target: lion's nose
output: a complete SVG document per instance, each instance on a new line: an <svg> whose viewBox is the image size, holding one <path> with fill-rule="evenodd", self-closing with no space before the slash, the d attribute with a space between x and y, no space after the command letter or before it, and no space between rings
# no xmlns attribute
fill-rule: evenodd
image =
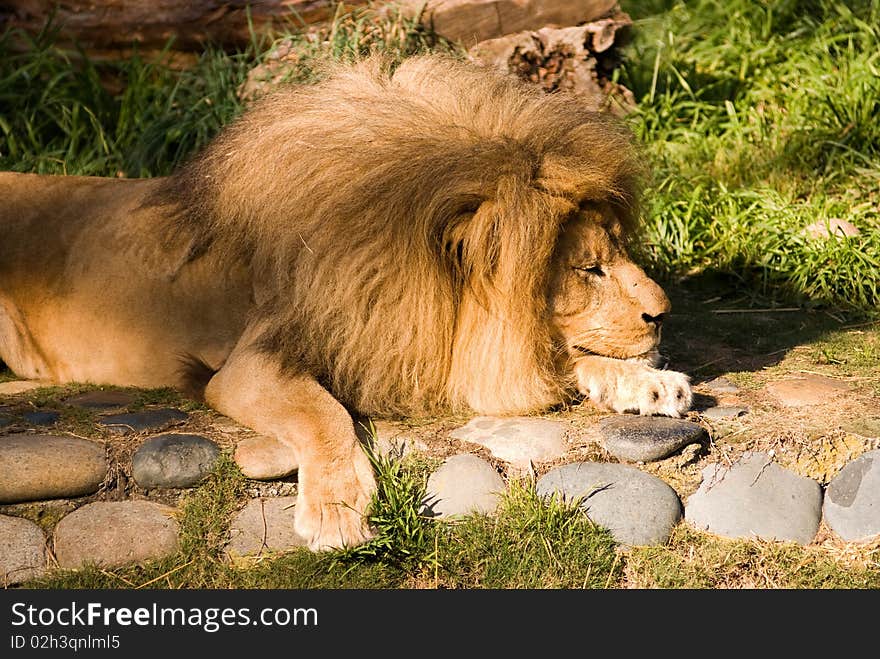
<svg viewBox="0 0 880 659"><path fill-rule="evenodd" d="M656 315L651 315L647 313L642 313L641 317L646 324L653 324L658 330L666 316L666 313L660 313Z"/></svg>

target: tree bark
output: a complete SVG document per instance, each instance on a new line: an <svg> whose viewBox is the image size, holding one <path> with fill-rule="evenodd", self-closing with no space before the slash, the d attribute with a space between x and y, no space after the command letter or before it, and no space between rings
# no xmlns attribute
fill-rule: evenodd
<svg viewBox="0 0 880 659"><path fill-rule="evenodd" d="M452 41L458 41L469 48L479 42L526 30L536 30L545 26L558 27L574 26L611 15L618 7L618 0L396 0L411 15L421 13L422 22L431 27L438 34Z"/></svg>
<svg viewBox="0 0 880 659"><path fill-rule="evenodd" d="M330 20L339 0L65 0L5 0L0 6L0 32L7 27L18 28L30 33L39 33L51 16L61 44L79 43L87 52L127 51L136 43L144 51L163 49L173 37L172 49L178 51L198 51L210 43L225 47L239 47L248 43L251 37L247 7L250 7L250 22L258 35L286 27L298 31L309 25ZM345 5L351 7L366 4L366 0L347 0Z"/></svg>

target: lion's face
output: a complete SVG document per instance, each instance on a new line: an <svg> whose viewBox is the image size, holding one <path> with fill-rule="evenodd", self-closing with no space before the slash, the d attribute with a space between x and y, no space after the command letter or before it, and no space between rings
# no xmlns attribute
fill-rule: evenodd
<svg viewBox="0 0 880 659"><path fill-rule="evenodd" d="M558 244L551 275L549 299L552 325L559 341L565 345L568 355L593 354L621 359L642 357L649 361L655 358L663 320L672 307L664 291L631 260L624 249L619 226L610 207L604 204L586 206L566 224Z"/></svg>

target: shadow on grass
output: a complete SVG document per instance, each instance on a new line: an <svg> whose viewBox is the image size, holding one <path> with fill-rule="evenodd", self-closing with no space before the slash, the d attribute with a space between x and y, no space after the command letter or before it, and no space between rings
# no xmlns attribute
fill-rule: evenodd
<svg viewBox="0 0 880 659"><path fill-rule="evenodd" d="M670 361L668 367L688 373L694 385L731 372L755 372L779 364L794 347L825 342L837 333L855 326L871 327L872 323L862 315L834 310L809 309L765 299L746 291L732 278L716 272L708 272L674 283L664 282L663 286L672 302L672 311L664 328L663 351Z"/></svg>

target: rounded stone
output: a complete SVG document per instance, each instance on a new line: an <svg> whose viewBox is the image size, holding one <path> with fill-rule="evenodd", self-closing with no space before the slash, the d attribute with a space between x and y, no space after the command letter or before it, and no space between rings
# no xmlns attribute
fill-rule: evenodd
<svg viewBox="0 0 880 659"><path fill-rule="evenodd" d="M33 425L53 425L60 419L60 415L58 412L49 410L36 410L38 411L27 412L22 415L27 422Z"/></svg>
<svg viewBox="0 0 880 659"><path fill-rule="evenodd" d="M820 485L814 480L800 476L775 464L766 453L746 453L733 466L710 465L703 470L703 481L697 491L687 500L684 517L693 527L731 538L758 538L766 540L790 541L802 544L809 544L817 534L822 512L822 493Z"/></svg>
<svg viewBox="0 0 880 659"><path fill-rule="evenodd" d="M407 431L390 422L382 420L373 421L374 436L369 438L374 441L373 448L381 455L393 459L399 460L415 452L424 452L429 450L428 444L418 438L409 436Z"/></svg>
<svg viewBox="0 0 880 659"><path fill-rule="evenodd" d="M307 545L306 539L298 535L294 529L294 518L297 496L261 498L250 500L241 511L236 514L230 525L230 540L226 547L226 553L231 556L257 555L267 552L279 552Z"/></svg>
<svg viewBox="0 0 880 659"><path fill-rule="evenodd" d="M41 528L29 520L21 518L0 515L0 587L5 587L23 582L43 575L46 568L46 538Z"/></svg>
<svg viewBox="0 0 880 659"><path fill-rule="evenodd" d="M87 495L96 491L104 479L107 471L104 447L98 443L74 437L33 434L14 434L0 438L0 504Z"/></svg>
<svg viewBox="0 0 880 659"><path fill-rule="evenodd" d="M60 568L77 568L92 564L104 567L115 567L173 555L178 550L178 524L175 518L176 509L148 501L137 500L118 502L97 502L85 505L65 517L57 524L54 534L54 552Z"/></svg>
<svg viewBox="0 0 880 659"><path fill-rule="evenodd" d="M698 424L689 421L664 417L623 415L605 418L599 422L599 429L604 441L604 448L618 459L633 462L649 462L664 459L688 444L700 442L708 438L705 430Z"/></svg>
<svg viewBox="0 0 880 659"><path fill-rule="evenodd" d="M703 417L714 420L736 418L744 415L748 413L748 408L737 406L716 406L704 410L701 414Z"/></svg>
<svg viewBox="0 0 880 659"><path fill-rule="evenodd" d="M582 462L569 464L553 469L538 480L535 491L544 498L556 495L569 502L581 499L580 506L594 523L608 529L617 542L628 546L664 544L681 517L681 502L676 492L665 482L632 466L607 463Z"/></svg>
<svg viewBox="0 0 880 659"><path fill-rule="evenodd" d="M716 393L737 393L741 390L733 382L722 376L720 376L704 383L703 386Z"/></svg>
<svg viewBox="0 0 880 659"><path fill-rule="evenodd" d="M537 463L554 460L562 456L568 448L564 438L565 424L547 419L524 417L499 417L481 416L473 419L463 426L450 432L450 437L477 444L488 449L494 457L514 464L527 466L530 462Z"/></svg>
<svg viewBox="0 0 880 659"><path fill-rule="evenodd" d="M504 481L492 466L478 457L470 454L459 454L447 458L443 463L428 479L426 494L421 514L441 518L447 518L475 513L493 514L496 510L505 487Z"/></svg>
<svg viewBox="0 0 880 659"><path fill-rule="evenodd" d="M156 432L163 430L174 424L182 422L188 419L188 414L179 410L170 408L150 409L137 412L108 415L99 419L98 424L115 434L126 435L131 433Z"/></svg>
<svg viewBox="0 0 880 659"><path fill-rule="evenodd" d="M244 439L237 444L234 455L234 460L244 475L248 478L259 480L269 480L286 477L298 469L298 462L296 454L290 446L268 436L255 436Z"/></svg>
<svg viewBox="0 0 880 659"><path fill-rule="evenodd" d="M811 374L769 383L766 390L777 398L782 405L788 407L808 406L825 403L851 389L847 383L829 377Z"/></svg>
<svg viewBox="0 0 880 659"><path fill-rule="evenodd" d="M17 380L15 381L9 381L0 383L0 395L13 395L30 391L43 387L51 386L51 384L42 382L34 381Z"/></svg>
<svg viewBox="0 0 880 659"><path fill-rule="evenodd" d="M880 534L880 450L874 450L866 453L848 463L828 485L823 508L826 524L843 540L849 542L864 542L872 540Z"/></svg>
<svg viewBox="0 0 880 659"><path fill-rule="evenodd" d="M82 408L99 411L122 408L127 406L133 403L135 399L134 395L126 391L112 390L96 390L74 395L64 400L64 404Z"/></svg>
<svg viewBox="0 0 880 659"><path fill-rule="evenodd" d="M145 488L176 488L191 487L205 478L211 471L221 450L213 441L198 435L169 433L147 439L137 450L132 459L132 475L137 484Z"/></svg>

